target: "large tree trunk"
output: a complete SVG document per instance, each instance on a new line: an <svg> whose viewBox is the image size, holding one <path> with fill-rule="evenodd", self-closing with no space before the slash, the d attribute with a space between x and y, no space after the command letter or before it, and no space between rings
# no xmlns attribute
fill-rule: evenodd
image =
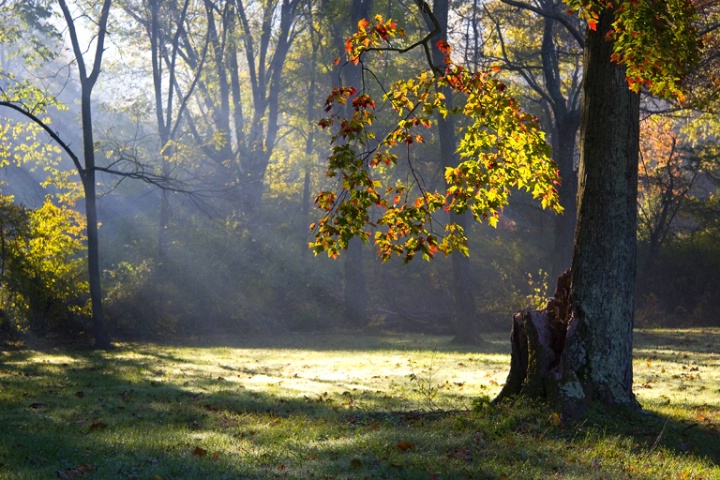
<svg viewBox="0 0 720 480"><path fill-rule="evenodd" d="M550 399L559 405L566 417L577 418L585 415L590 404L594 402L615 406L638 407L632 388L632 338L634 291L636 260L636 209L639 136L639 96L627 89L624 69L611 62L612 44L604 39L614 19L614 10L606 9L601 15L597 30L588 32L585 55L584 98L582 119L578 222L575 238L572 273L562 277L555 297L542 312L525 312L515 316L513 326L513 356L510 376L498 400L519 394ZM569 300L563 293L569 288Z"/></svg>

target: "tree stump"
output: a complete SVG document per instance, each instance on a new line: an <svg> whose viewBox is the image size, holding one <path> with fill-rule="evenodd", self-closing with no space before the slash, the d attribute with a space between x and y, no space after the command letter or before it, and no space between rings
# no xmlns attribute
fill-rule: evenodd
<svg viewBox="0 0 720 480"><path fill-rule="evenodd" d="M580 320L572 315L572 305L570 296L571 272L569 268L558 277L555 293L549 300L545 308L540 311L527 309L513 315L511 336L511 366L505 385L494 401L495 403L522 395L529 398L546 399L559 404L566 418L582 417L585 413L585 390L572 369L565 366L575 364L573 358L577 353L572 345L581 345L581 342L572 342L576 337L582 338L583 331Z"/></svg>

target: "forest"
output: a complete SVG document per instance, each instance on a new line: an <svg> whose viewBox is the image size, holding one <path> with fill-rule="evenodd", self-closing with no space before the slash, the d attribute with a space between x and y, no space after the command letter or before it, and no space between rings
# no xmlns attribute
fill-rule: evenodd
<svg viewBox="0 0 720 480"><path fill-rule="evenodd" d="M262 440L277 448L245 469L224 459L235 446L216 439L215 451L193 436L171 462L162 439L143 460L126 450L123 466L79 459L76 448L10 459L11 453L31 451L43 438L19 440L0 453L0 478L34 478L34 471L63 478L202 478L203 468L217 478L551 478L695 478L720 478L717 437L720 360L713 339L720 335L720 122L720 7L711 0L427 0L0 0L0 388L0 405L25 411L3 419L19 431L31 430L40 415L63 417L49 437L66 435L66 424L80 424L84 436L112 436L120 422L181 424L191 432L238 430L242 442L259 443L263 428L243 426L245 411L273 413L285 433ZM304 446L285 459L283 451L301 422L335 422L317 437L345 438L347 427L377 434L399 459ZM581 456L556 467L541 459L561 451L570 427L590 420ZM447 464L431 455L423 461L422 446L433 429L464 434L463 446L442 445ZM247 379L277 378L233 397L228 389L230 370ZM173 415L141 417L140 405L184 405ZM104 414L75 412L96 388ZM327 392L300 384L306 368L328 381ZM383 368L371 379L360 374L396 360L400 378ZM621 432L604 454L597 453L605 431ZM531 436L550 438L547 451L532 451ZM614 463L626 448L621 437L642 454ZM500 443L523 444L525 461ZM603 418L603 407L618 408L620 417ZM683 403L702 377L691 408ZM624 431L645 417L650 426ZM345 356L358 357L338 375ZM496 463L482 464L486 452L494 452ZM513 477L515 463L529 468Z"/></svg>

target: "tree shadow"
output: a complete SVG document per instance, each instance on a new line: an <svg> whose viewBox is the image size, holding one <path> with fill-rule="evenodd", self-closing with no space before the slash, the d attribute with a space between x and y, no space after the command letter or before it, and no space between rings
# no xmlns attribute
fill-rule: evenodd
<svg viewBox="0 0 720 480"><path fill-rule="evenodd" d="M649 351L655 351L661 354L668 351L679 351L706 354L718 354L718 340L720 337L720 328L706 327L708 328L666 329L636 329L634 333L634 340L636 344Z"/></svg>

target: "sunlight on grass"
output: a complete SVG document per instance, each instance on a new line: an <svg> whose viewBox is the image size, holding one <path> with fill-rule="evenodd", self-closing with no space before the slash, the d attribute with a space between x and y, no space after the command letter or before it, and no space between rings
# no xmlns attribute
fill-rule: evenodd
<svg viewBox="0 0 720 480"><path fill-rule="evenodd" d="M18 349L0 354L0 479L78 478L133 479L397 478L402 479L507 478L532 479L719 478L720 356L716 351L720 329L696 330L643 330L636 334L635 391L649 414L637 417L607 411L595 412L587 423L569 430L553 422L550 408L528 403L484 407L474 412L473 400L495 396L506 378L509 361L507 335L489 336L490 344L482 349L452 347L448 337L398 336L285 335L276 337L199 339L190 345L123 344L111 352Z"/></svg>

